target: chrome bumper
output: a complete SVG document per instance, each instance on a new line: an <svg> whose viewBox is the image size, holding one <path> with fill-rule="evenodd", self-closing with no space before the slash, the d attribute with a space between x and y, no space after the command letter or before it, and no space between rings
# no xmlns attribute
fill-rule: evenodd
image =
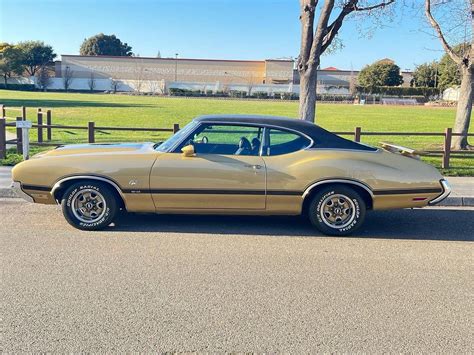
<svg viewBox="0 0 474 355"><path fill-rule="evenodd" d="M442 201L449 196L452 190L451 186L450 185L447 180L443 179L439 181L440 182L443 189L443 192L437 197L429 202L429 205L434 205Z"/></svg>
<svg viewBox="0 0 474 355"><path fill-rule="evenodd" d="M11 187L17 197L21 198L29 202L34 202L33 198L22 190L21 185L19 182L13 182Z"/></svg>

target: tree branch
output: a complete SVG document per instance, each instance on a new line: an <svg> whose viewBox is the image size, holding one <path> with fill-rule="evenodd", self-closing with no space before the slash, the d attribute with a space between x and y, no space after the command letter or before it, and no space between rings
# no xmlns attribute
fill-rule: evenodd
<svg viewBox="0 0 474 355"><path fill-rule="evenodd" d="M357 1L354 7L354 11L369 11L380 8L383 8L393 3L394 3L395 0L387 0L389 1L384 1L378 4L370 6L364 7L358 7L357 5Z"/></svg>
<svg viewBox="0 0 474 355"><path fill-rule="evenodd" d="M328 22L334 6L334 0L325 0L323 7L320 14L318 23L313 40L309 61L311 65L319 64L319 57L322 52L322 48L323 40L327 33L328 29Z"/></svg>
<svg viewBox="0 0 474 355"><path fill-rule="evenodd" d="M326 34L324 38L321 53L322 53L329 47L336 36L342 25L345 17L351 13L357 11L355 12L369 11L385 7L395 2L395 0L385 0L378 4L366 7L358 7L358 0L350 0L343 6L342 10L336 19L328 26Z"/></svg>
<svg viewBox="0 0 474 355"><path fill-rule="evenodd" d="M338 16L327 28L326 34L323 40L322 48L320 49L322 54L330 45L335 37L342 26L345 17L349 14L354 11L354 8L358 1L359 0L351 0L344 5L342 10Z"/></svg>
<svg viewBox="0 0 474 355"><path fill-rule="evenodd" d="M439 25L433 16L431 12L431 0L425 0L425 14L429 21L431 25L435 30L439 39L440 39L442 45L447 54L451 57L453 61L459 65L463 64L462 63L462 58L456 54L446 40L442 31Z"/></svg>

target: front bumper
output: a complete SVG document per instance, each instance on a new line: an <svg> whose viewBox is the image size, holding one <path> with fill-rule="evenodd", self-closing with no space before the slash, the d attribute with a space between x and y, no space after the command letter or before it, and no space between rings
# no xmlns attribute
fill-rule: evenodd
<svg viewBox="0 0 474 355"><path fill-rule="evenodd" d="M429 202L429 205L435 205L439 203L445 199L449 196L452 190L452 189L448 181L444 179L440 180L440 181L443 191L439 196Z"/></svg>
<svg viewBox="0 0 474 355"><path fill-rule="evenodd" d="M11 187L17 197L22 198L27 201L30 202L34 202L33 198L22 190L20 182L13 182L12 186Z"/></svg>

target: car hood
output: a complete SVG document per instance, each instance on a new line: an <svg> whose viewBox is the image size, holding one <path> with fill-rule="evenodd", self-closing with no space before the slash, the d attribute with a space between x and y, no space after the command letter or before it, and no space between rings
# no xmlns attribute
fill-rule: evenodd
<svg viewBox="0 0 474 355"><path fill-rule="evenodd" d="M40 153L32 157L34 159L44 157L72 155L91 155L114 154L129 153L146 152L148 151L153 152L154 143L147 142L145 143L110 143L88 144L79 144L58 146L58 147L52 150Z"/></svg>

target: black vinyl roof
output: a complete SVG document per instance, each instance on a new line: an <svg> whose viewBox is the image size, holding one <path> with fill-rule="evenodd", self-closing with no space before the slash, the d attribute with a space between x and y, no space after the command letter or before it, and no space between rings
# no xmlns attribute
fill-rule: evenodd
<svg viewBox="0 0 474 355"><path fill-rule="evenodd" d="M273 126L296 131L311 138L314 142L311 148L326 148L359 150L370 151L374 151L378 149L368 146L343 138L324 129L313 123L306 121L287 117L260 115L238 115L226 114L224 115L206 115L195 118L195 121L204 122L238 124L238 123L249 124Z"/></svg>

